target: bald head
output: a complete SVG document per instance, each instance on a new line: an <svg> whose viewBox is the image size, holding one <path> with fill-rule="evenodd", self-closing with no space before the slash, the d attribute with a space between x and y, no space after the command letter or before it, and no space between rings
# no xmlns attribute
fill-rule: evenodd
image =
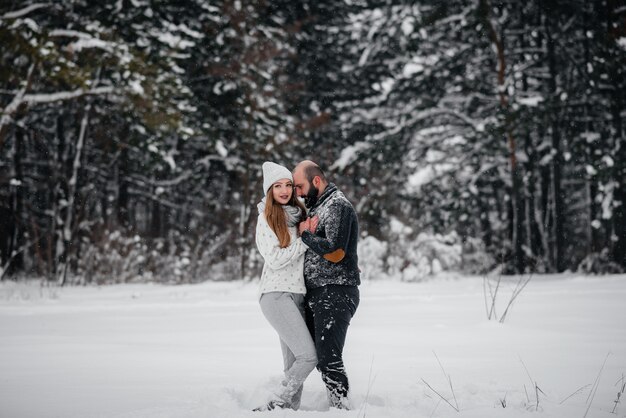
<svg viewBox="0 0 626 418"><path fill-rule="evenodd" d="M326 183L327 181L325 176L322 170L319 165L314 162L310 160L305 160L297 164L293 172L294 176L297 173L303 173L305 177L309 182L313 182L313 180L317 175L321 180Z"/></svg>
<svg viewBox="0 0 626 418"><path fill-rule="evenodd" d="M328 183L328 182L321 168L314 162L310 160L304 160L296 165L293 172L294 185L297 195L305 198L305 206L310 207L316 202L317 198L323 193Z"/></svg>

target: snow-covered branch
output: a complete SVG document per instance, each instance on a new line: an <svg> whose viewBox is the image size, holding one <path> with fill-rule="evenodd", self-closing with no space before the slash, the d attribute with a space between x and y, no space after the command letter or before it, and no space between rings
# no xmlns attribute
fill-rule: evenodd
<svg viewBox="0 0 626 418"><path fill-rule="evenodd" d="M84 39L91 39L94 37L87 33L79 31L63 29L56 29L49 32L48 35L50 37L66 37Z"/></svg>
<svg viewBox="0 0 626 418"><path fill-rule="evenodd" d="M0 16L0 20L9 19L14 19L19 18L28 14L33 11L38 9L47 7L51 5L50 3L36 3L26 7L22 9L10 12L5 13L4 15Z"/></svg>
<svg viewBox="0 0 626 418"><path fill-rule="evenodd" d="M475 131L480 132L483 130L482 125L469 117L455 110L442 108L432 108L418 113L407 121L403 123L396 124L390 129L367 137L367 140L372 141L380 141L390 136L397 134L406 128L414 125L418 122L432 117L443 115L450 115L462 121L474 129Z"/></svg>
<svg viewBox="0 0 626 418"><path fill-rule="evenodd" d="M195 168L186 170L176 177L168 180L160 180L150 179L139 174L133 176L137 182L142 182L148 185L156 187L171 187L179 185L184 182L204 168L209 165L210 161L225 161L226 158L216 155L209 155L195 162Z"/></svg>
<svg viewBox="0 0 626 418"><path fill-rule="evenodd" d="M359 141L354 144L346 147L342 151L340 157L330 166L330 170L333 171L335 170L342 171L348 166L358 159L358 153L363 152L371 148L374 144L367 142L363 141Z"/></svg>
<svg viewBox="0 0 626 418"><path fill-rule="evenodd" d="M87 32L64 29L54 29L47 34L51 38L74 38L75 40L65 46L64 49L72 53L80 52L85 49L100 49L112 53L117 53L119 61L123 63L129 61L128 52L128 44L120 43L104 40Z"/></svg>
<svg viewBox="0 0 626 418"><path fill-rule="evenodd" d="M110 52L112 52L115 46L115 44L97 38L93 38L87 39L82 38L68 45L68 50L75 52L80 51L84 49L98 48Z"/></svg>
<svg viewBox="0 0 626 418"><path fill-rule="evenodd" d="M24 84L14 97L12 101L2 110L2 116L0 119L0 147L1 149L4 141L4 136L5 132L11 121L13 116L19 107L24 101L24 99L26 92L30 86L35 67L35 65L31 64Z"/></svg>
<svg viewBox="0 0 626 418"><path fill-rule="evenodd" d="M115 43L103 40L93 36L88 33L79 31L62 29L56 29L49 32L50 37L57 37L77 38L77 41L73 42L67 46L68 49L74 52L90 48L99 48L111 52L116 47Z"/></svg>
<svg viewBox="0 0 626 418"><path fill-rule="evenodd" d="M112 87L98 87L90 90L82 89L78 89L71 91L51 93L28 94L23 96L22 101L24 103L33 104L48 103L58 101L70 100L76 98L88 95L102 95L112 93L116 90Z"/></svg>
<svg viewBox="0 0 626 418"><path fill-rule="evenodd" d="M112 93L116 90L112 87L100 87L87 90L83 89L79 89L71 91L52 93L45 93L25 94L29 87L34 69L34 65L31 65L28 73L27 80L22 88L17 93L12 100L2 111L2 116L0 119L0 148L4 141L4 135L7 128L10 124L13 116L21 105L25 104L29 105L69 100L88 95L102 95Z"/></svg>
<svg viewBox="0 0 626 418"><path fill-rule="evenodd" d="M363 152L369 149L377 142L383 141L390 137L399 133L403 130L412 127L419 122L429 118L443 115L447 115L459 120L477 132L484 132L484 124L477 121L471 118L467 115L453 109L439 107L417 112L413 117L408 120L393 124L391 128L375 134L367 136L365 141L360 141L352 145L345 148L338 159L331 166L331 170L343 170L348 166L358 159L358 154ZM410 109L407 114L413 113Z"/></svg>
<svg viewBox="0 0 626 418"><path fill-rule="evenodd" d="M142 182L148 185L156 187L169 187L176 186L187 180L192 176L193 172L192 170L186 170L175 178L168 180L164 180L160 181L148 178L139 174L131 175L131 177L134 177L137 183Z"/></svg>

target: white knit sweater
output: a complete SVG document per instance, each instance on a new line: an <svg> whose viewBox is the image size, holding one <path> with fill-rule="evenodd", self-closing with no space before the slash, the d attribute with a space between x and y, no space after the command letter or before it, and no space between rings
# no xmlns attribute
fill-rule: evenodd
<svg viewBox="0 0 626 418"><path fill-rule="evenodd" d="M289 292L302 294L306 294L306 288L304 282L303 270L304 262L304 254L308 248L297 235L296 227L289 227L289 231L291 238L290 245L285 248L280 248L278 238L267 222L265 216L262 212L258 217L256 229L256 245L265 262L263 267L259 292L259 296L264 293L273 292Z"/></svg>

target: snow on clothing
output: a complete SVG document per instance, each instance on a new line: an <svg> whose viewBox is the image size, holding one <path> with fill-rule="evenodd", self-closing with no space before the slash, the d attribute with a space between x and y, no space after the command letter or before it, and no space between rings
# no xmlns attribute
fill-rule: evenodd
<svg viewBox="0 0 626 418"><path fill-rule="evenodd" d="M306 378L315 367L317 362L315 347L305 321L304 296L306 292L303 275L304 254L307 248L297 236L296 225L299 220L299 209L284 205L291 240L288 247L280 248L278 238L267 222L264 212L265 198L258 206L260 214L258 218L256 232L256 244L265 261L263 268L260 289L260 304L262 312L279 336L284 366L284 378L280 387L276 394L277 399L284 402L284 406L294 409L299 409L303 384Z"/></svg>
<svg viewBox="0 0 626 418"><path fill-rule="evenodd" d="M305 322L304 295L290 292L272 292L261 295L260 304L263 313L269 322L279 335L285 374L279 392L275 395L288 406L296 411L300 406L303 384L307 377L317 364L317 358L314 344Z"/></svg>
<svg viewBox="0 0 626 418"><path fill-rule="evenodd" d="M341 408L349 408L348 398L349 384L342 357L347 331L351 319L354 315L359 304L360 299L358 287L354 286L332 285L327 285L313 289L307 293L306 302L306 315L307 325L314 338L318 362L317 367L326 386L329 398L330 406Z"/></svg>
<svg viewBox="0 0 626 418"><path fill-rule="evenodd" d="M314 234L308 231L303 232L302 241L311 249L305 253L304 274L307 290L330 284L349 285L356 286L360 284L360 275L358 267L357 245L358 235L358 223L356 213L352 205L333 183L330 183L309 212L310 217L317 215L320 219Z"/></svg>
<svg viewBox="0 0 626 418"><path fill-rule="evenodd" d="M305 257L304 275L307 288L306 303L306 311L307 325L314 339L318 361L317 367L326 386L331 406L339 408L349 408L348 399L349 384L342 357L348 326L358 306L360 298L358 287L360 280L357 255L358 223L354 208L334 184L330 183L309 212L309 216L319 216L319 222L314 234L306 231L302 235L302 240L309 248Z"/></svg>

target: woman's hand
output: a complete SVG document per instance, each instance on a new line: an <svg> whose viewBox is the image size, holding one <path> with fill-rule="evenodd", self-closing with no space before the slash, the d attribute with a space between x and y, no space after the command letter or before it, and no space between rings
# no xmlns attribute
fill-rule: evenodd
<svg viewBox="0 0 626 418"><path fill-rule="evenodd" d="M307 219L299 223L298 230L300 237L302 234L305 230L309 230L310 226L311 220L312 219L308 218Z"/></svg>
<svg viewBox="0 0 626 418"><path fill-rule="evenodd" d="M304 221L299 224L299 229L298 227L299 233L301 236L304 231L308 231L314 234L319 222L319 216L315 216L311 218L308 218Z"/></svg>

